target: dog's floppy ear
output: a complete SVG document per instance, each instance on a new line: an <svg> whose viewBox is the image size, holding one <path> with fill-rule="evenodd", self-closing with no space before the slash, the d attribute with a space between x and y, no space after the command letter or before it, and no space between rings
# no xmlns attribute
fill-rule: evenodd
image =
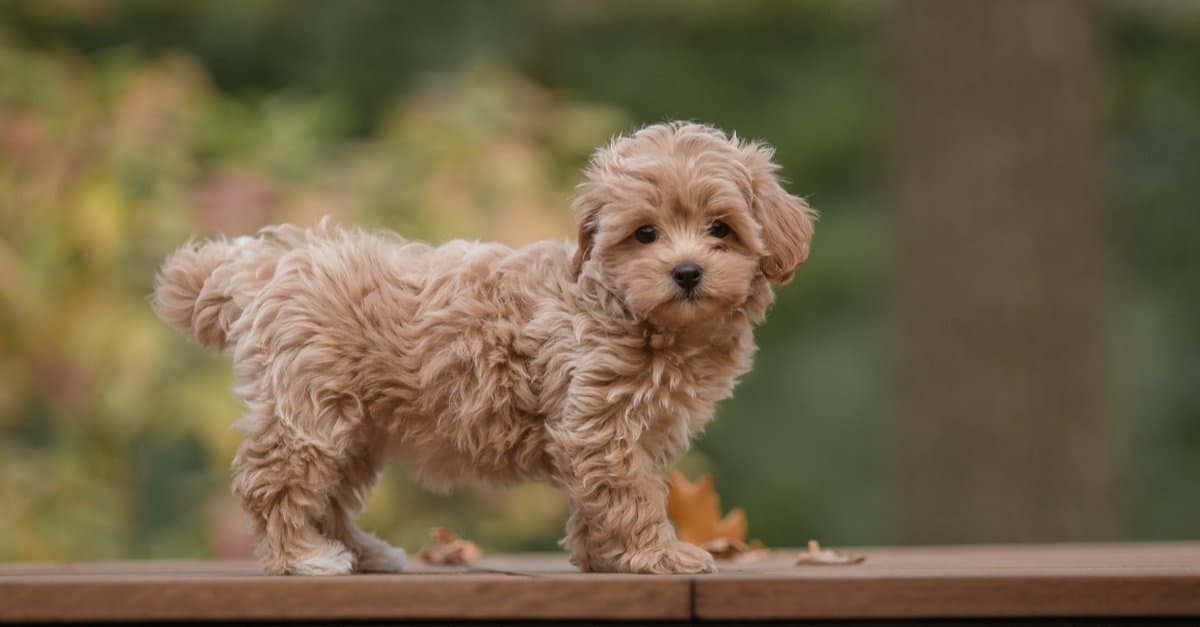
<svg viewBox="0 0 1200 627"><path fill-rule="evenodd" d="M593 246L593 240L595 232L595 225L586 221L581 221L579 226L578 239L578 247L572 265L572 274L577 280L582 271L583 265L591 254Z"/></svg>
<svg viewBox="0 0 1200 627"><path fill-rule="evenodd" d="M592 253L594 245L594 237L597 229L596 220L600 205L595 199L589 197L589 193L585 191L576 199L575 206L576 213L579 217L578 244L577 250L572 263L572 274L577 280L582 271L583 265Z"/></svg>
<svg viewBox="0 0 1200 627"><path fill-rule="evenodd" d="M817 214L803 199L788 193L783 189L777 176L778 167L772 160L773 148L757 143L749 143L740 147L750 175L750 205L754 217L762 228L762 238L766 253L759 264L768 281L781 286L791 280L795 270L807 259Z"/></svg>

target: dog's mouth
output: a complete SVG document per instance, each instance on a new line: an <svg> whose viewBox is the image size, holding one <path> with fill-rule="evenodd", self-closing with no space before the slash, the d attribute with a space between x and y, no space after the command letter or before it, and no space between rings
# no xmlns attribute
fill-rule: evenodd
<svg viewBox="0 0 1200 627"><path fill-rule="evenodd" d="M663 305L694 316L707 317L737 308L745 302L746 295L734 294L728 294L706 290L700 286L691 290L678 289L670 299L663 303Z"/></svg>
<svg viewBox="0 0 1200 627"><path fill-rule="evenodd" d="M656 325L666 328L679 328L690 327L721 318L744 302L744 296L736 293L726 293L716 288L719 284L706 285L702 283L690 289L675 285L666 286L658 285L656 290L646 289L642 290L634 289L627 291L626 303L632 313ZM653 299L645 297L653 295Z"/></svg>
<svg viewBox="0 0 1200 627"><path fill-rule="evenodd" d="M702 290L678 290L667 299L659 303L647 316L652 322L668 327L679 328L691 326L703 320L707 320L719 315L727 308L725 303Z"/></svg>
<svg viewBox="0 0 1200 627"><path fill-rule="evenodd" d="M718 293L714 293L706 289L701 285L689 290L685 289L677 288L670 302L690 305L695 306L721 306L726 304L728 299L723 297Z"/></svg>
<svg viewBox="0 0 1200 627"><path fill-rule="evenodd" d="M697 289L698 290L679 290L663 305L672 306L685 312L694 313L698 313L700 309L705 309L720 305L719 303L709 295Z"/></svg>

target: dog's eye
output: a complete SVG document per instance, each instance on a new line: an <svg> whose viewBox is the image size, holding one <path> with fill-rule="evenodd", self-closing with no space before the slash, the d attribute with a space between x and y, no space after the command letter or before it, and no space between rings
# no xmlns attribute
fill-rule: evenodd
<svg viewBox="0 0 1200 627"><path fill-rule="evenodd" d="M711 236L718 238L725 238L731 231L730 227L725 223L719 220L718 220L711 223L708 231Z"/></svg>
<svg viewBox="0 0 1200 627"><path fill-rule="evenodd" d="M654 242L658 237L656 229L652 226L647 225L639 228L635 231L634 236L637 241L643 244L648 244Z"/></svg>

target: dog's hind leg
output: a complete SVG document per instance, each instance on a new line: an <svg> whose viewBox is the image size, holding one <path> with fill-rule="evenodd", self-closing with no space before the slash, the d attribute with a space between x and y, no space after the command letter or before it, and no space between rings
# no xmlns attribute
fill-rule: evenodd
<svg viewBox="0 0 1200 627"><path fill-rule="evenodd" d="M356 569L360 572L401 572L407 563L407 555L403 549L392 546L376 536L357 527L352 518L351 511L335 506L335 515L340 515L341 522L330 528L331 533L340 539L356 556Z"/></svg>
<svg viewBox="0 0 1200 627"><path fill-rule="evenodd" d="M389 544L371 533L361 530L352 519L361 511L379 473L379 464L374 454L353 454L342 473L342 483L338 487L332 503L332 511L328 528L329 534L344 543L357 557L357 570L361 572L401 572L408 560L405 551Z"/></svg>
<svg viewBox="0 0 1200 627"><path fill-rule="evenodd" d="M355 567L355 555L344 543L323 533L330 517L336 514L329 504L340 480L338 452L329 450L318 438L306 437L296 431L294 425L284 423L266 411L256 412L252 411L242 423L248 434L235 459L236 477L233 489L255 521L259 538L257 552L263 566L269 574L321 575L349 574Z"/></svg>

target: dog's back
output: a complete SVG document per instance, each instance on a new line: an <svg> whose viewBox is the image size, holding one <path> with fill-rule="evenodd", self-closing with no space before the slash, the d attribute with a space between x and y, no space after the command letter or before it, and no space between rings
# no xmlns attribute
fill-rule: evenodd
<svg viewBox="0 0 1200 627"><path fill-rule="evenodd" d="M419 278L429 246L392 237L330 227L325 221L310 229L287 225L264 228L258 237L221 238L200 242L190 242L169 256L156 277L153 304L160 317L201 345L221 349L231 348L239 337L259 324L269 324L275 316L260 311L266 301L282 302L303 296L311 290L321 294L354 289L355 285L369 285L373 273L395 270ZM383 268L377 251L385 245L395 247L387 256L402 255L408 259L395 269ZM259 320L243 320L247 309L255 309L250 316Z"/></svg>

